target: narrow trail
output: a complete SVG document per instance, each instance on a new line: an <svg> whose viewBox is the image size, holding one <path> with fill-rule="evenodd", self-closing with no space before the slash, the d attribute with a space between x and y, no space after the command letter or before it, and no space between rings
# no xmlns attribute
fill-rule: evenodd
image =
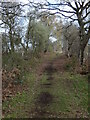
<svg viewBox="0 0 90 120"><path fill-rule="evenodd" d="M37 116L42 117L46 116L48 114L47 111L47 107L50 106L50 105L53 101L53 95L51 93L47 92L41 92L38 96L36 100L36 104L37 102L36 107ZM44 73L47 73L48 77L47 79L47 83L43 84L40 84L41 90L43 86L44 89L50 88L52 86L52 82L53 78L52 75L54 71L54 68L52 67L52 63L49 63L46 68L45 67Z"/></svg>
<svg viewBox="0 0 90 120"><path fill-rule="evenodd" d="M55 81L54 78L53 74L57 72L57 71L62 72L63 72L65 63L65 57L61 56L59 57L61 58L54 58L53 60L46 62L42 64L40 69L39 71L39 75L46 74L47 76L46 82L44 83L39 83L40 85L40 89L42 90L43 87L44 91L41 91L40 94L38 94L38 95L35 102L35 116L33 117L41 117L39 118L45 117L51 114L48 112L48 108L51 104L52 105L53 102L58 102L55 100L55 96L54 96L47 90L53 88L53 81Z"/></svg>

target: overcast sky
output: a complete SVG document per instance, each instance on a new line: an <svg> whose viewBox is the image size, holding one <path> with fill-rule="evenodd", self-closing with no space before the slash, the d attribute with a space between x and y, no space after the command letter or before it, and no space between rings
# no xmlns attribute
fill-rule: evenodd
<svg viewBox="0 0 90 120"><path fill-rule="evenodd" d="M24 3L28 3L28 0L18 0L16 0ZM30 1L43 2L46 0L29 0ZM47 0L51 3L54 3L56 1L54 0Z"/></svg>

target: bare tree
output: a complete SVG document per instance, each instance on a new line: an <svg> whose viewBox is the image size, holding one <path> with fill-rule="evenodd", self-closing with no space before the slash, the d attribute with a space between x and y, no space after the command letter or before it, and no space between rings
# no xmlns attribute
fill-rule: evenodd
<svg viewBox="0 0 90 120"><path fill-rule="evenodd" d="M66 55L69 57L72 56L76 56L78 59L80 52L80 45L79 40L80 36L79 38L79 33L78 28L74 25L70 25L70 27L68 22L64 25L63 30L63 41L62 39L63 45L63 50L66 51Z"/></svg>
<svg viewBox="0 0 90 120"><path fill-rule="evenodd" d="M87 44L89 40L90 36L90 21L89 16L90 12L89 9L90 5L90 1L88 0L72 0L74 1L70 0L58 0L54 3L51 3L47 0L46 1L46 3L41 4L42 3L37 3L41 6L40 8L44 10L48 10L50 13L51 14L53 15L54 14L60 15L61 18L61 16L64 17L66 19L70 20L70 22L77 22L79 27L80 43L80 61L82 66L83 63L84 51Z"/></svg>
<svg viewBox="0 0 90 120"><path fill-rule="evenodd" d="M9 39L11 52L14 52L14 45L15 41L18 37L17 30L16 30L19 23L19 18L18 17L21 12L20 9L20 7L17 2L12 2L14 3L8 2L2 2L2 23L4 27L4 28L7 32L9 36ZM19 39L18 40L19 42Z"/></svg>

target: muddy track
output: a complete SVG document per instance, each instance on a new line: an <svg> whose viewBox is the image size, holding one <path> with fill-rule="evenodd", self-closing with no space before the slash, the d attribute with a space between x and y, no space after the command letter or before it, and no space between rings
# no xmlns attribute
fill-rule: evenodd
<svg viewBox="0 0 90 120"><path fill-rule="evenodd" d="M33 114L34 112L34 116L32 117L37 118L47 118L45 117L49 118L50 114L51 115L53 114L48 111L48 107L52 105L52 103L56 102L56 96L53 96L49 91L48 93L48 89L54 88L53 87L54 83L54 79L53 74L57 72L57 71L62 72L63 72L64 69L65 59L63 56L59 56L61 57L55 58L54 59L50 61L46 61L41 65L40 66L38 71L37 69L39 77L39 78L38 82L39 80L38 84L42 92L38 94L38 95L35 99L35 108ZM45 83L40 83L40 80L43 74L46 74L48 76ZM43 92L42 89L46 90Z"/></svg>
<svg viewBox="0 0 90 120"><path fill-rule="evenodd" d="M51 93L47 92L40 92L42 93L38 94L38 98L37 96L35 104L36 104L35 113L36 113L35 117L41 117L39 118L44 117L48 116L47 110L49 105L50 106L51 105L54 99L54 97ZM51 88L53 86L53 82L52 82L54 79L52 75L53 75L53 73L57 71L55 68L54 66L53 68L53 62L51 62L53 61L49 62L45 68L44 67L43 73L46 73L48 77L47 79L47 83L43 84L40 84L40 88L42 89L43 88L47 90L47 88Z"/></svg>

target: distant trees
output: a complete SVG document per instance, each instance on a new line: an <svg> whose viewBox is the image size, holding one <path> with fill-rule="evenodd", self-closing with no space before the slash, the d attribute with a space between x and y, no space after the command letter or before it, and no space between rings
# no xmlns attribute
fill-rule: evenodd
<svg viewBox="0 0 90 120"><path fill-rule="evenodd" d="M50 32L49 33L49 28L42 23L43 22L39 22L32 20L34 21L29 21L29 22L26 34L26 39L28 39L28 40L32 46L33 53L36 52L41 52L45 50L46 49L48 49L49 38Z"/></svg>
<svg viewBox="0 0 90 120"><path fill-rule="evenodd" d="M66 55L70 57L71 56L75 56L79 58L80 52L80 43L79 39L80 39L79 35L79 31L77 27L74 25L70 25L69 27L69 23L66 23L63 27L63 33L62 31L63 39L62 38L63 46L63 51L64 51Z"/></svg>
<svg viewBox="0 0 90 120"><path fill-rule="evenodd" d="M1 2L2 12L1 10L2 18L2 23L0 23L1 26L3 30L2 35L2 44L3 52L10 53L12 53L19 49L23 48L26 54L29 48L34 52L38 52L36 53L44 51L50 46L49 36L50 38L50 26L46 25L45 22L47 21L42 22L41 18L38 11L37 12L35 8L32 4L32 11L31 9L24 14L23 13L24 9L22 7L26 6L31 7L31 5L29 6L29 4L26 5L18 3L19 2ZM23 21L25 21L26 27L25 25L25 29L24 29L22 24L24 24ZM28 23L28 19L29 17L29 21Z"/></svg>
<svg viewBox="0 0 90 120"><path fill-rule="evenodd" d="M80 54L81 66L83 63L84 51L90 37L90 18L89 20L90 16L89 17L90 13L90 1L88 0L73 0L75 1L69 0L58 0L53 3L51 3L47 0L45 4L44 2L41 6L41 3L39 3L41 7L41 9L42 9L46 10L50 12L50 16L52 13L52 15L57 14L61 17L65 17L63 18L68 19L72 22L76 22L74 21L78 22L79 27L79 31L80 39L79 38L80 44Z"/></svg>
<svg viewBox="0 0 90 120"><path fill-rule="evenodd" d="M11 2L13 3L9 2L8 3L6 2L2 2L1 6L2 4L2 19L3 27L5 31L5 34L4 32L2 37L4 38L2 40L4 41L2 42L4 46L3 45L4 49L6 44L6 51L8 50L12 53L13 53L15 49L15 45L19 44L21 39L20 38L19 22L19 15L21 14L21 10L20 7L17 2Z"/></svg>
<svg viewBox="0 0 90 120"><path fill-rule="evenodd" d="M57 48L59 52L59 49L61 53L61 49L59 48L61 48L61 44L62 30L62 25L63 27L62 23L62 19L57 17L57 15L49 15L49 13L47 12L42 12L41 18L40 19L46 27L47 26L48 26L50 33L49 37L50 36L49 38L52 39L53 39L53 38L57 40L57 42L56 42L58 47ZM53 46L54 44L55 43L50 43L49 41L49 46L52 51L55 51Z"/></svg>
<svg viewBox="0 0 90 120"><path fill-rule="evenodd" d="M43 2L42 3L38 2L34 2L28 1L30 2L26 4L22 4L17 2L0 2L1 4L2 10L0 11L2 14L2 23L4 24L1 26L5 28L5 31L3 35L3 46L4 50L9 51L12 53L13 53L16 47L16 46L21 45L27 52L27 48L28 50L30 44L32 44L32 47L33 51L37 49L39 51L40 51L46 47L48 43L47 42L49 38L51 35L56 37L59 41L61 38L61 32L62 34L61 27L63 22L61 21L66 20L67 20L67 18L70 23L75 22L79 23L78 24L79 29L77 31L74 25L73 28L69 27L69 29L67 26L63 31L65 40L66 38L68 42L68 50L71 54L71 45L72 47L76 37L74 37L78 34L79 35L79 39L77 39L77 42L79 46L79 54L81 65L83 64L84 51L90 37L90 21L89 16L90 12L89 7L90 9L90 1L86 0L73 0L75 1L69 0L58 0L53 3L51 3L47 0ZM29 22L27 32L25 37L24 35L24 39L26 39L24 45L21 41L23 40L24 41L21 36L22 31L22 27L20 24L20 18L23 16L24 18L28 19L29 17ZM25 6L27 6L30 10L30 12L26 13L24 13L25 10L24 8L23 10L21 9ZM58 22L56 20L56 15L58 15L58 18L62 19L63 17L63 20ZM73 34L72 35L72 30L75 33ZM22 15L22 11L24 14ZM73 50L72 52L74 52L74 48ZM70 34L69 32L70 30Z"/></svg>

